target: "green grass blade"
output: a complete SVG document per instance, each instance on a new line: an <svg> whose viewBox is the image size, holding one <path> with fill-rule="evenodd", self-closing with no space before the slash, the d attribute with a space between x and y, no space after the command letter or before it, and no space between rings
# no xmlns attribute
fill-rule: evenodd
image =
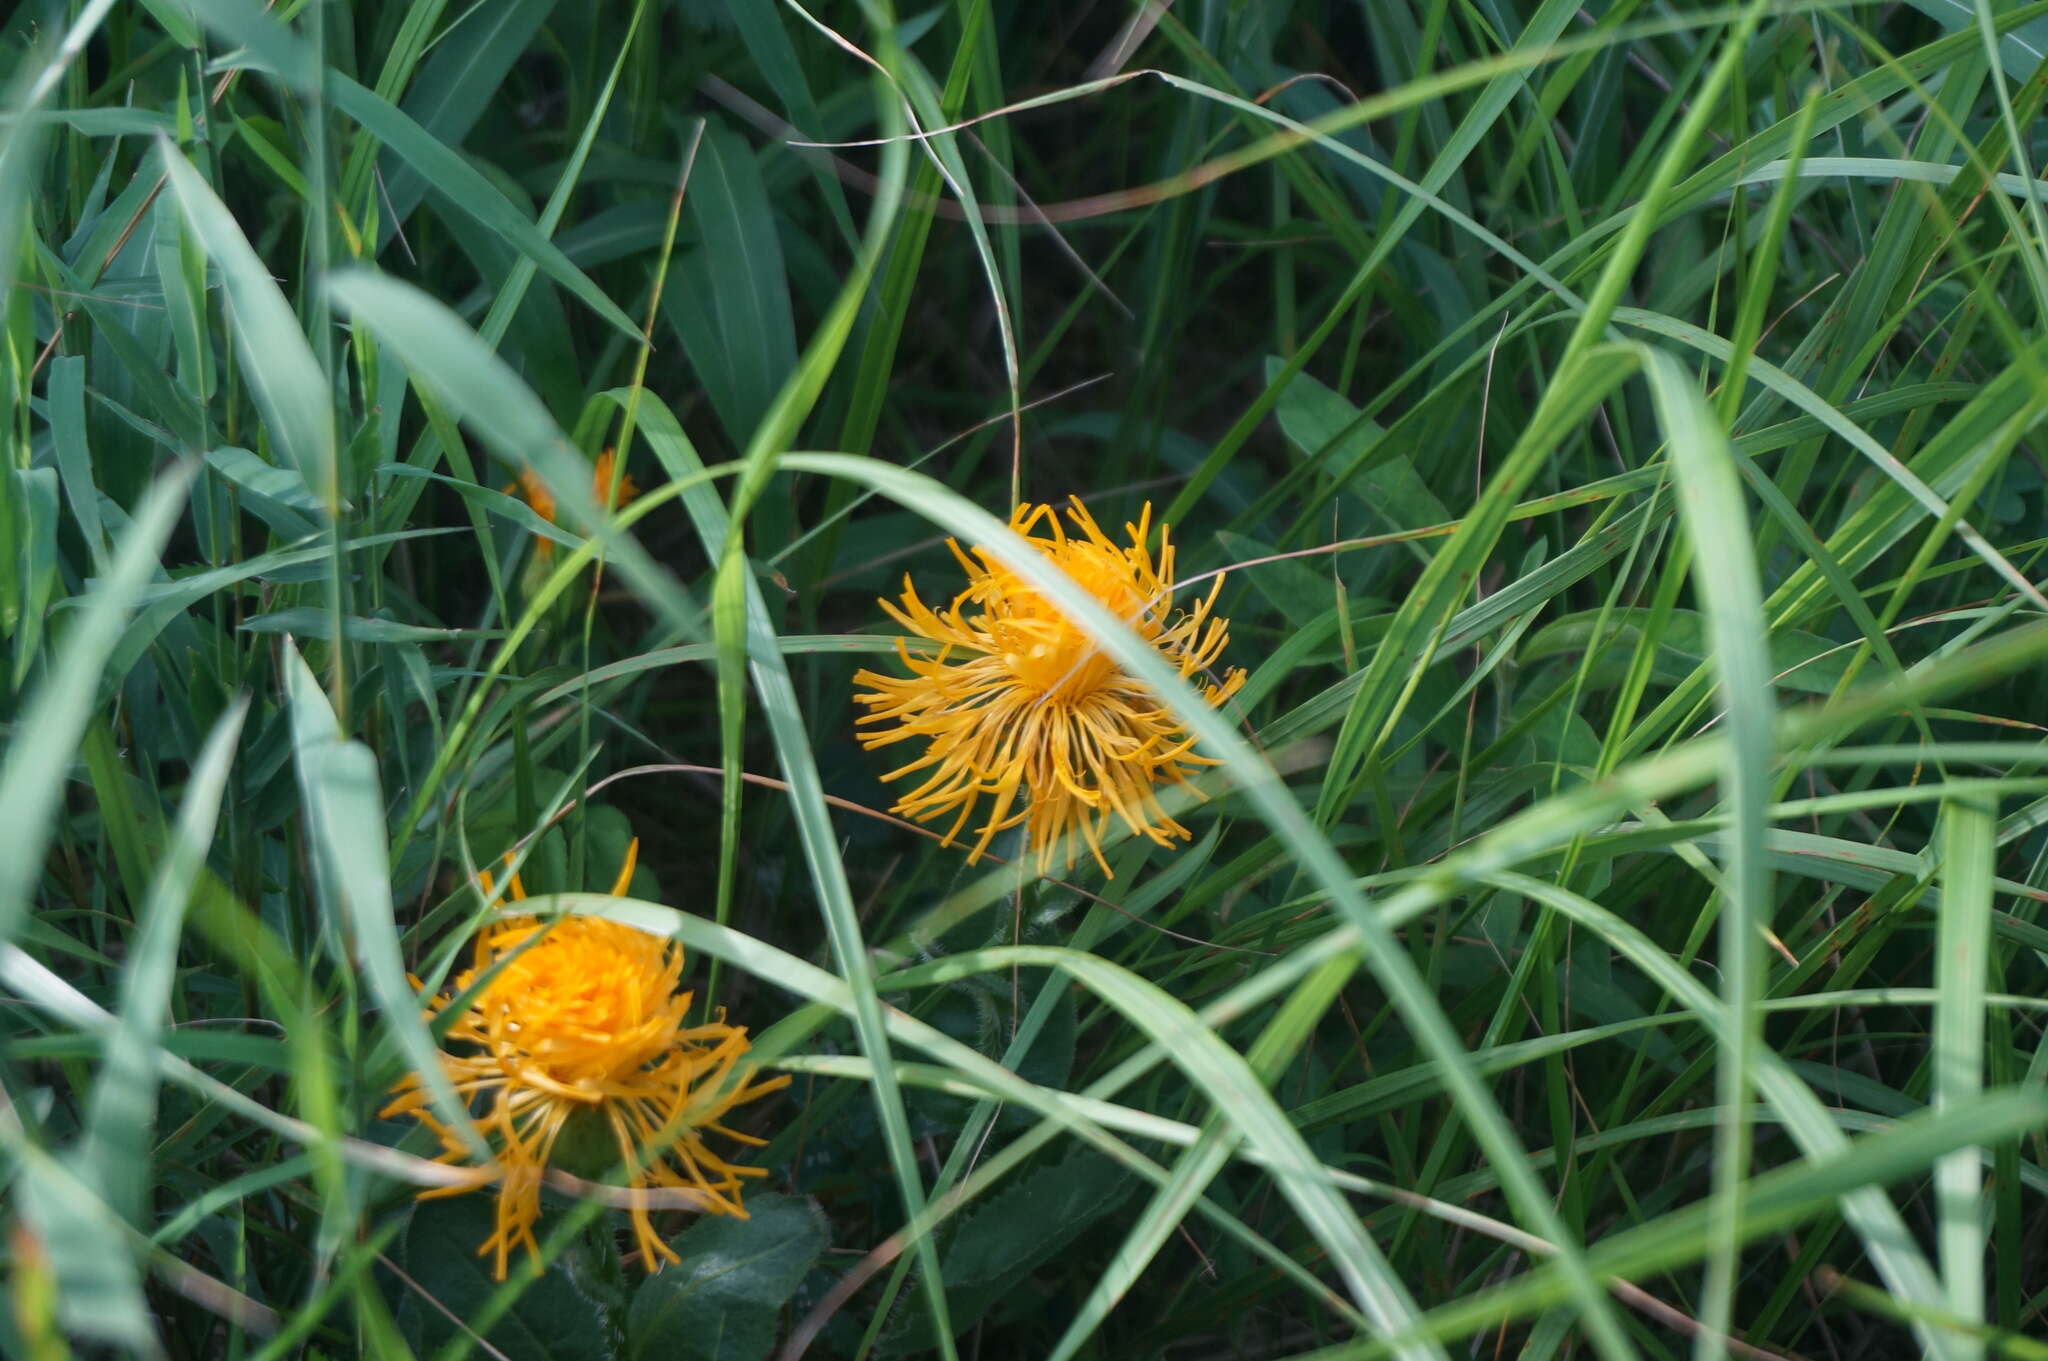
<svg viewBox="0 0 2048 1361"><path fill-rule="evenodd" d="M1983 1088L1996 811L1995 801L1976 798L1951 800L1943 806L1941 858L1942 885L1936 955L1934 1034L1934 1108L1938 1111L1968 1110L1982 1098ZM1935 1172L1938 1253L1949 1311L1971 1325L1985 1322L1986 1245L1982 1158L1978 1149L1992 1146L1989 1140L1940 1159ZM1964 1361L1977 1361L1985 1354L1981 1344L1965 1338L1954 1349Z"/></svg>
<svg viewBox="0 0 2048 1361"><path fill-rule="evenodd" d="M1733 1044L1732 1021L1718 999L1637 929L1575 893L1526 876L1506 873L1485 876L1489 881L1524 893L1598 933L1603 942L1627 958L1676 1001L1697 1013L1723 1044ZM1939 1308L1946 1295L1900 1213L1882 1193L1868 1187L1842 1196L1842 1213L1861 1236L1870 1256L1893 1290L1906 1299ZM1817 1096L1768 1048L1757 1046L1752 1074L1755 1084L1810 1161L1842 1160L1848 1140ZM1953 1340L1929 1329L1919 1334L1932 1355L1954 1357Z"/></svg>
<svg viewBox="0 0 2048 1361"><path fill-rule="evenodd" d="M112 1209L131 1223L143 1225L157 1106L157 1070L151 1052L159 1045L173 986L185 908L212 841L229 768L249 704L245 696L221 716L195 763L165 857L154 876L127 961L117 1030L110 1037L88 1115L80 1158Z"/></svg>
<svg viewBox="0 0 2048 1361"><path fill-rule="evenodd" d="M295 753L307 827L331 945L346 943L382 1013L383 1024L409 1069L419 1075L442 1122L460 1136L480 1162L492 1156L442 1064L440 1050L422 1018L422 1002L408 982L396 928L381 794L374 757L367 748L342 736L324 694L295 647L287 641L285 651Z"/></svg>
<svg viewBox="0 0 2048 1361"><path fill-rule="evenodd" d="M69 1166L27 1140L12 1110L0 1117L0 1147L14 1164L13 1177L25 1233L33 1247L47 1257L48 1269L55 1277L57 1320L67 1332L147 1359L165 1356L121 1220Z"/></svg>
<svg viewBox="0 0 2048 1361"><path fill-rule="evenodd" d="M1751 1154L1748 1122L1752 1057L1761 1043L1762 937L1772 926L1771 882L1763 847L1767 778L1775 716L1767 635L1749 520L1726 434L1687 373L1665 353L1648 351L1642 364L1670 450L1678 485L1678 502L1693 549L1692 580L1705 609L1729 737L1721 794L1732 824L1722 909L1720 970L1730 1037L1719 1053L1718 1103L1726 1116L1716 1146L1712 1247L1702 1309L1702 1357L1720 1357L1733 1315L1745 1192Z"/></svg>
<svg viewBox="0 0 2048 1361"><path fill-rule="evenodd" d="M226 208L182 155L168 141L158 144L165 171L183 215L196 240L220 269L244 375L279 446L331 518L341 514L341 496L330 394L320 368L288 302Z"/></svg>
<svg viewBox="0 0 2048 1361"><path fill-rule="evenodd" d="M613 528L615 518L592 496L590 463L571 447L548 411L511 369L446 307L409 285L363 271L336 274L327 284L343 311L398 353L416 381L426 385L454 417L470 425L513 469L531 467L543 477L573 525L585 529L646 601L672 625L692 635L699 632L696 613L684 588L632 539Z"/></svg>
<svg viewBox="0 0 2048 1361"><path fill-rule="evenodd" d="M638 340L640 329L613 301L485 177L459 155L386 100L346 77L334 74L329 84L333 103L427 178L453 207L479 227L499 237L517 254L526 258L628 339Z"/></svg>
<svg viewBox="0 0 2048 1361"><path fill-rule="evenodd" d="M13 849L0 859L0 946L12 942L28 912L77 745L98 703L102 671L178 519L194 469L183 464L154 483L116 551L112 571L86 599L80 615L57 645L55 662L22 711L0 767L0 826L8 827Z"/></svg>
<svg viewBox="0 0 2048 1361"><path fill-rule="evenodd" d="M459 149L486 110L490 100L556 8L556 0L509 0L501 4L467 7L459 20L436 35L424 65L417 64L428 48L417 43L405 51L394 49L379 75L375 93L388 101L397 101L404 87L403 112L440 144ZM395 156L374 202L384 245L405 225L434 180L402 157ZM345 183L351 212L370 205L356 201L364 194L372 160L358 170L352 157L351 176ZM420 5L431 16L445 6L446 0ZM374 152L374 142L363 149Z"/></svg>

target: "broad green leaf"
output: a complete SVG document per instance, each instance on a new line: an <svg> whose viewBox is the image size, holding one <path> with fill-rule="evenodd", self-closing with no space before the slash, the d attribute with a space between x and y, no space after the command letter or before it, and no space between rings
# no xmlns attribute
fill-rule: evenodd
<svg viewBox="0 0 2048 1361"><path fill-rule="evenodd" d="M1220 531L1214 539L1228 562L1236 565L1230 579L1246 582L1299 630L1329 614L1336 590L1325 561L1287 559L1267 543L1230 531Z"/></svg>
<svg viewBox="0 0 2048 1361"><path fill-rule="evenodd" d="M321 503L302 478L292 471L276 467L244 448L225 446L208 451L205 456L208 467L240 488L246 505L280 534L292 539L303 538L317 531L317 518L322 512ZM292 526L301 526L294 534Z"/></svg>
<svg viewBox="0 0 2048 1361"><path fill-rule="evenodd" d="M796 365L796 344L786 274L774 216L753 152L743 139L713 120L698 147L684 203L685 218L694 227L697 245L677 258L662 307L732 444L744 447Z"/></svg>
<svg viewBox="0 0 2048 1361"><path fill-rule="evenodd" d="M100 510L100 492L93 480L91 459L86 440L84 396L84 360L76 355L52 360L48 385L52 437L58 471L73 518L85 539L94 572L103 576L107 569L107 537Z"/></svg>
<svg viewBox="0 0 2048 1361"><path fill-rule="evenodd" d="M478 1247L496 1227L493 1193L488 1189L478 1193L419 1202L413 1209L398 1254L411 1283L403 1286L394 1311L403 1334L422 1357L465 1335L480 1306L496 1291L490 1259L478 1256ZM614 1255L587 1241L574 1246L553 1269L528 1282L514 1307L484 1333L489 1347L509 1361L610 1361L618 1355L618 1307L610 1298L619 1266ZM515 1261L512 1271L531 1271L524 1261Z"/></svg>
<svg viewBox="0 0 2048 1361"><path fill-rule="evenodd" d="M1282 392L1274 412L1282 430L1300 454L1315 461L1323 476L1333 480L1347 506L1362 507L1374 518L1364 526L1346 522L1346 533L1373 533L1443 524L1454 518L1422 480L1410 460L1389 448L1381 448L1386 431L1347 400L1307 373L1295 373ZM1280 380L1284 362L1269 355L1265 371L1269 384Z"/></svg>
<svg viewBox="0 0 2048 1361"><path fill-rule="evenodd" d="M766 1361L779 1332L783 1313L795 1291L828 1245L828 1224L815 1202L759 1191L746 1197L747 1218L706 1215L668 1242L681 1260L648 1278L633 1294L626 1320L626 1358L673 1358L677 1361Z"/></svg>

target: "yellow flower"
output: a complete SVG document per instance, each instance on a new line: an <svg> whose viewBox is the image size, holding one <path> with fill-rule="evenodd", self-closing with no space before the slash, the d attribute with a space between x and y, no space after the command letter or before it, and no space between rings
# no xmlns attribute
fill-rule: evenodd
<svg viewBox="0 0 2048 1361"><path fill-rule="evenodd" d="M639 496L640 490L632 478L624 473L622 462L612 449L605 449L597 458L593 471L592 497L601 505L614 510L623 508ZM505 489L508 494L516 491L540 518L551 524L557 523L557 500L538 474L528 468L521 470L515 482ZM555 546L551 540L542 538L537 541L536 554L543 561L551 559Z"/></svg>
<svg viewBox="0 0 2048 1361"><path fill-rule="evenodd" d="M505 1279L509 1252L521 1243L533 1254L543 1173L566 1130L573 1146L590 1140L606 1162L647 1163L630 1178L632 1188L663 1187L690 1191L702 1211L743 1217L741 1179L765 1175L765 1169L733 1165L710 1151L702 1133L708 1130L747 1145L765 1142L717 1123L731 1108L787 1085L787 1076L760 1081L750 1073L727 1085L735 1064L749 1049L745 1029L718 1021L692 1027L683 1023L693 996L678 989L684 954L674 942L601 917L568 916L546 922L526 916L494 920L476 937L474 966L456 977L451 994L429 1003L430 1018L487 973L481 988L447 1033L446 1071L493 1147L497 1200L496 1232L479 1247L479 1255L495 1254L495 1277ZM466 1163L468 1145L434 1114L418 1074L408 1074L382 1116L411 1115L436 1134L444 1147L438 1162ZM677 1259L636 1201L630 1213L642 1261L650 1271ZM622 896L631 880L638 841L633 842L612 894ZM421 1198L464 1193L473 1186L429 1189ZM508 884L513 901L526 898L516 875ZM495 892L489 875L479 875L486 897Z"/></svg>
<svg viewBox="0 0 2048 1361"><path fill-rule="evenodd" d="M925 605L906 576L901 608L885 599L880 604L906 631L942 645L937 657L917 657L899 640L898 659L912 673L907 679L862 670L854 682L871 687L854 698L870 710L858 722L888 726L860 738L869 749L914 739L926 743L919 758L885 775L887 781L926 771L924 781L898 799L893 811L922 822L953 813L944 843L952 845L986 796L993 804L976 831L968 862L978 859L998 832L1022 824L1043 871L1064 839L1067 866L1076 860L1075 832L1109 875L1100 842L1113 817L1161 846L1191 834L1162 808L1155 794L1161 784L1186 785L1189 772L1216 762L1195 752L1183 725L1144 684L1126 674L1060 609L983 547L969 555L948 541L969 582L941 612ZM1019 505L1009 526L1189 678L1211 667L1227 644L1228 621L1210 614L1223 579L1179 614L1172 607L1174 552L1162 525L1157 559L1147 547L1151 508L1147 503L1124 548L1107 538L1078 498L1070 498L1071 535L1051 505ZM1219 704L1242 687L1245 673L1234 668L1217 683L1202 683L1208 703Z"/></svg>

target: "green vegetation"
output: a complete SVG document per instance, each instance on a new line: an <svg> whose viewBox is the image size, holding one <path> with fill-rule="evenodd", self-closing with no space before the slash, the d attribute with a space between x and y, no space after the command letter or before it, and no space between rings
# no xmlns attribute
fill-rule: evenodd
<svg viewBox="0 0 2048 1361"><path fill-rule="evenodd" d="M23 0L0 26L0 429L0 1124L6 1357L856 1358L2048 1358L2048 775L2042 418L2048 415L2048 1L1183 0L1178 4L774 4L761 0ZM535 913L599 913L681 942L693 1022L746 1026L758 1082L711 1144L754 1168L744 1219L635 1198L647 1166L570 1120L529 1255L493 1279L493 1187L420 1201L488 1148L440 1056L450 1024L501 975L467 976L508 854ZM917 746L864 749L855 675L937 655L884 615L907 573L938 608L962 587L949 536L1004 563L1015 591L1080 630L1214 762L1160 791L1186 842L1112 834L1044 875L1021 826L974 847L889 814ZM1232 695L1004 529L1012 506L1077 495L1116 540L1146 502L1171 529L1187 609L1221 569ZM448 1143L386 1107L408 1074ZM650 1276L632 1204L679 1260Z"/></svg>

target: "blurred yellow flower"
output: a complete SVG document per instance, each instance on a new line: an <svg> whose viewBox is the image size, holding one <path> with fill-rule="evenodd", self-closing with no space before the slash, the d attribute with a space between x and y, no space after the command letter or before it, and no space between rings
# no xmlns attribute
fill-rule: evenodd
<svg viewBox="0 0 2048 1361"><path fill-rule="evenodd" d="M716 1021L692 1027L684 1023L693 995L678 991L684 953L676 943L601 917L567 916L545 922L528 915L494 920L477 936L473 967L456 977L450 995L430 1002L430 1018L483 977L482 987L447 1032L446 1070L493 1149L497 1199L496 1231L479 1247L479 1255L495 1254L495 1276L502 1281L514 1246L539 1253L532 1229L539 1217L542 1176L566 1130L573 1145L601 1149L604 1162L644 1163L629 1185L688 1191L701 1211L743 1217L741 1179L765 1175L764 1169L733 1165L708 1149L705 1130L751 1146L764 1142L718 1123L730 1109L787 1085L788 1078L727 1080L749 1047L745 1029ZM435 1115L418 1074L408 1074L382 1116L411 1115L435 1133L444 1147L437 1161L462 1164L470 1157L463 1139ZM644 1205L635 1203L630 1214L643 1264L651 1271L678 1259L653 1229ZM611 893L625 894L638 852L635 840ZM421 1198L464 1193L473 1186L429 1189ZM507 886L514 902L527 896L516 874ZM490 876L479 876L486 897L495 892Z"/></svg>
<svg viewBox="0 0 2048 1361"><path fill-rule="evenodd" d="M883 599L882 607L909 632L942 645L937 657L916 657L899 640L898 655L908 678L861 670L854 681L870 688L854 698L869 710L858 722L885 726L860 738L869 749L916 739L926 743L919 758L883 776L889 780L930 772L894 805L894 812L921 821L953 814L944 842L953 843L985 797L993 801L968 854L972 864L998 832L1022 824L1043 871L1063 840L1067 866L1076 860L1076 833L1108 875L1100 843L1113 818L1162 846L1191 834L1162 808L1155 794L1161 784L1187 784L1189 772L1216 762L1198 754L1182 723L1140 682L1127 674L1051 601L980 546L970 556L949 540L968 583L944 611L927 607L906 576L901 607ZM1151 509L1147 503L1124 548L1105 535L1078 498L1070 498L1071 534L1052 505L1018 505L1009 526L1189 678L1212 667L1228 641L1228 622L1211 614L1222 578L1188 608L1173 612L1174 552L1163 525L1156 560L1147 546ZM1200 686L1210 705L1220 704L1242 686L1245 673L1235 669Z"/></svg>
<svg viewBox="0 0 2048 1361"><path fill-rule="evenodd" d="M612 449L604 449L596 460L593 472L592 496L601 505L613 510L623 508L639 496L640 490L632 478L624 473L622 462ZM557 523L557 500L543 480L530 468L520 470L515 483L505 488L508 494L515 491L540 518L551 524ZM539 538L536 547L536 555L543 561L551 559L556 545L551 540Z"/></svg>

